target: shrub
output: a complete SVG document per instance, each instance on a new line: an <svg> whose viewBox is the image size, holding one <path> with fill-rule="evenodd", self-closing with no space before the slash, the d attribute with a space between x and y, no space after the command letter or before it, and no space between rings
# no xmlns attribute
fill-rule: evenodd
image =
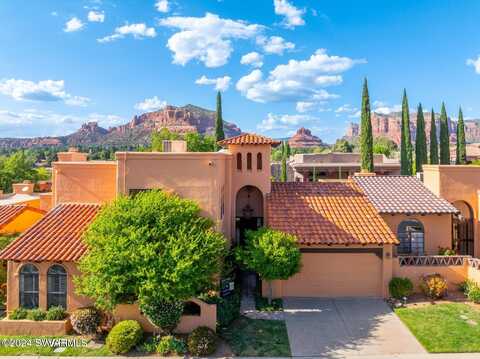
<svg viewBox="0 0 480 359"><path fill-rule="evenodd" d="M406 278L395 277L390 280L389 285L389 291L391 296L396 299L401 299L405 297L409 297L413 292L413 285L410 279Z"/></svg>
<svg viewBox="0 0 480 359"><path fill-rule="evenodd" d="M143 335L143 331L140 325L137 321L133 320L124 320L115 325L112 329L108 335L106 339L106 345L108 349L112 352L116 354L123 354L129 352L133 347L139 343Z"/></svg>
<svg viewBox="0 0 480 359"><path fill-rule="evenodd" d="M480 287L477 285L476 284L469 286L469 287L467 295L468 299L472 301L474 303L479 304L480 302Z"/></svg>
<svg viewBox="0 0 480 359"><path fill-rule="evenodd" d="M218 325L221 327L226 327L236 319L240 317L240 307L241 297L240 292L241 291L237 290L228 296L221 298L217 298L217 315Z"/></svg>
<svg viewBox="0 0 480 359"><path fill-rule="evenodd" d="M441 247L439 247L438 250L438 255L449 256L453 256L457 254L455 250L453 249Z"/></svg>
<svg viewBox="0 0 480 359"><path fill-rule="evenodd" d="M28 310L27 319L37 321L42 321L46 318L47 312L43 310L37 308L37 309Z"/></svg>
<svg viewBox="0 0 480 359"><path fill-rule="evenodd" d="M427 275L422 277L422 281L420 285L421 289L426 296L432 299L439 299L445 296L447 292L447 283L445 279L439 274L433 274Z"/></svg>
<svg viewBox="0 0 480 359"><path fill-rule="evenodd" d="M15 309L14 309L10 315L8 317L9 319L16 320L26 319L28 312L25 308L19 307Z"/></svg>
<svg viewBox="0 0 480 359"><path fill-rule="evenodd" d="M471 287L476 286L476 283L473 281L469 279L467 279L465 280L459 284L459 290L465 294L466 295L468 295L468 293Z"/></svg>
<svg viewBox="0 0 480 359"><path fill-rule="evenodd" d="M46 314L46 320L53 321L58 320L62 320L66 318L67 314L62 306L54 306L49 308Z"/></svg>
<svg viewBox="0 0 480 359"><path fill-rule="evenodd" d="M184 306L182 301L178 301L170 302L156 298L144 298L140 302L140 308L145 315L149 318L152 323L160 328L164 333L171 333L175 329L179 322L182 315Z"/></svg>
<svg viewBox="0 0 480 359"><path fill-rule="evenodd" d="M186 349L186 345L184 341L176 338L173 336L169 335L161 338L159 343L156 349L157 353L163 356L170 354L179 355L185 354L187 350Z"/></svg>
<svg viewBox="0 0 480 359"><path fill-rule="evenodd" d="M78 334L86 335L91 334L95 334L99 325L101 321L101 315L100 311L93 307L87 307L75 310L70 316L70 320L73 328Z"/></svg>
<svg viewBox="0 0 480 359"><path fill-rule="evenodd" d="M191 355L198 356L205 356L210 355L214 353L217 347L217 336L213 330L207 327L198 327L189 335L188 340L188 349Z"/></svg>

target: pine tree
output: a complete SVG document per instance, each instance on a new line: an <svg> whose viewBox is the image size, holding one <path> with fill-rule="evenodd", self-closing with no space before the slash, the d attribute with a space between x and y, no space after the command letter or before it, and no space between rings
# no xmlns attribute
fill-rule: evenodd
<svg viewBox="0 0 480 359"><path fill-rule="evenodd" d="M456 155L456 164L458 165L467 164L466 147L465 132L463 114L461 107L459 110L459 114L457 126L457 130Z"/></svg>
<svg viewBox="0 0 480 359"><path fill-rule="evenodd" d="M434 110L432 107L431 116L430 137L430 159L429 163L434 165L439 163L438 145L437 134L435 116Z"/></svg>
<svg viewBox="0 0 480 359"><path fill-rule="evenodd" d="M217 92L216 107L215 129L215 138L216 142L225 139L224 127L222 113L222 100L220 91Z"/></svg>
<svg viewBox="0 0 480 359"><path fill-rule="evenodd" d="M374 172L373 153L373 141L371 119L371 115L369 95L368 88L367 79L365 78L363 86L362 97L361 121L360 140L361 164L361 172Z"/></svg>
<svg viewBox="0 0 480 359"><path fill-rule="evenodd" d="M416 135L415 150L415 166L416 172L423 172L423 164L428 164L428 159L426 138L425 129L425 123L422 105L419 103L417 111Z"/></svg>
<svg viewBox="0 0 480 359"><path fill-rule="evenodd" d="M281 182L287 182L287 155L286 157L287 151L287 142L285 141L283 141L281 147L282 158L281 163Z"/></svg>
<svg viewBox="0 0 480 359"><path fill-rule="evenodd" d="M404 90L402 102L402 110L401 133L401 175L412 175L412 167L413 163L412 152L411 136L410 132L409 109L407 96L405 88Z"/></svg>
<svg viewBox="0 0 480 359"><path fill-rule="evenodd" d="M440 120L440 164L446 165L450 164L450 155L449 136L448 121L444 102L442 105Z"/></svg>

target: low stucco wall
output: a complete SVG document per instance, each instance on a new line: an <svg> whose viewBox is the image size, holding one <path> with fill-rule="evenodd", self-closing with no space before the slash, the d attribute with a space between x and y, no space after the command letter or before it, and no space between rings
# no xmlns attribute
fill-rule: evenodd
<svg viewBox="0 0 480 359"><path fill-rule="evenodd" d="M45 335L54 336L59 336L68 334L72 328L69 320L57 321L43 321L21 320L14 320L4 319L0 321L0 335L28 335L41 336Z"/></svg>
<svg viewBox="0 0 480 359"><path fill-rule="evenodd" d="M202 301L195 299L190 300L199 305L201 310L199 316L191 315L183 315L175 331L178 333L190 333L196 328L202 326L208 327L215 331L217 319L216 316L216 304L208 304ZM123 304L117 306L114 315L115 322L123 320L134 320L138 321L146 332L158 332L158 328L151 323L141 312L137 304Z"/></svg>

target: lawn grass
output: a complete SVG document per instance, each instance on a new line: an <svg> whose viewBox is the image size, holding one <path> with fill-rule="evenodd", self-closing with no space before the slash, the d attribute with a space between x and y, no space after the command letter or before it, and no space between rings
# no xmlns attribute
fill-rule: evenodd
<svg viewBox="0 0 480 359"><path fill-rule="evenodd" d="M256 320L243 317L241 317L235 321L226 329L221 332L221 336L225 339L230 346L234 354L238 356L259 356L286 357L291 355L286 326L284 321L268 320Z"/></svg>
<svg viewBox="0 0 480 359"><path fill-rule="evenodd" d="M399 308L394 311L407 326L428 352L435 353L441 353L480 352L480 312L467 304L457 303L451 303L447 304L438 304L421 307Z"/></svg>
<svg viewBox="0 0 480 359"><path fill-rule="evenodd" d="M255 304L256 310L263 311L269 311L267 312L276 311L282 311L283 309L283 302L281 298L272 299L272 300L270 304L268 302L268 298L263 297L259 295L255 295Z"/></svg>
<svg viewBox="0 0 480 359"><path fill-rule="evenodd" d="M63 352L54 352L55 348L54 346L47 346L41 345L42 343L37 343L36 340L43 340L43 345L46 344L48 339L57 339L62 338L70 340L82 340L77 336L64 336L60 337L50 336L0 336L0 356L7 356L30 355L57 356L102 356L113 355L104 345L98 348L89 348L84 346L72 347L67 347Z"/></svg>

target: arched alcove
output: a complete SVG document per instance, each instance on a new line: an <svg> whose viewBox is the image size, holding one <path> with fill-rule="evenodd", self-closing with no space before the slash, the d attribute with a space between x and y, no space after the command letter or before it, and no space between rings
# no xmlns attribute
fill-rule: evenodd
<svg viewBox="0 0 480 359"><path fill-rule="evenodd" d="M248 230L255 230L263 225L263 193L255 186L248 185L243 187L237 192L236 199L236 231L237 243L243 243L245 236L245 232Z"/></svg>
<svg viewBox="0 0 480 359"><path fill-rule="evenodd" d="M463 201L456 201L451 203L461 212L453 217L453 248L461 255L469 255L474 256L474 213L472 207L467 202Z"/></svg>

